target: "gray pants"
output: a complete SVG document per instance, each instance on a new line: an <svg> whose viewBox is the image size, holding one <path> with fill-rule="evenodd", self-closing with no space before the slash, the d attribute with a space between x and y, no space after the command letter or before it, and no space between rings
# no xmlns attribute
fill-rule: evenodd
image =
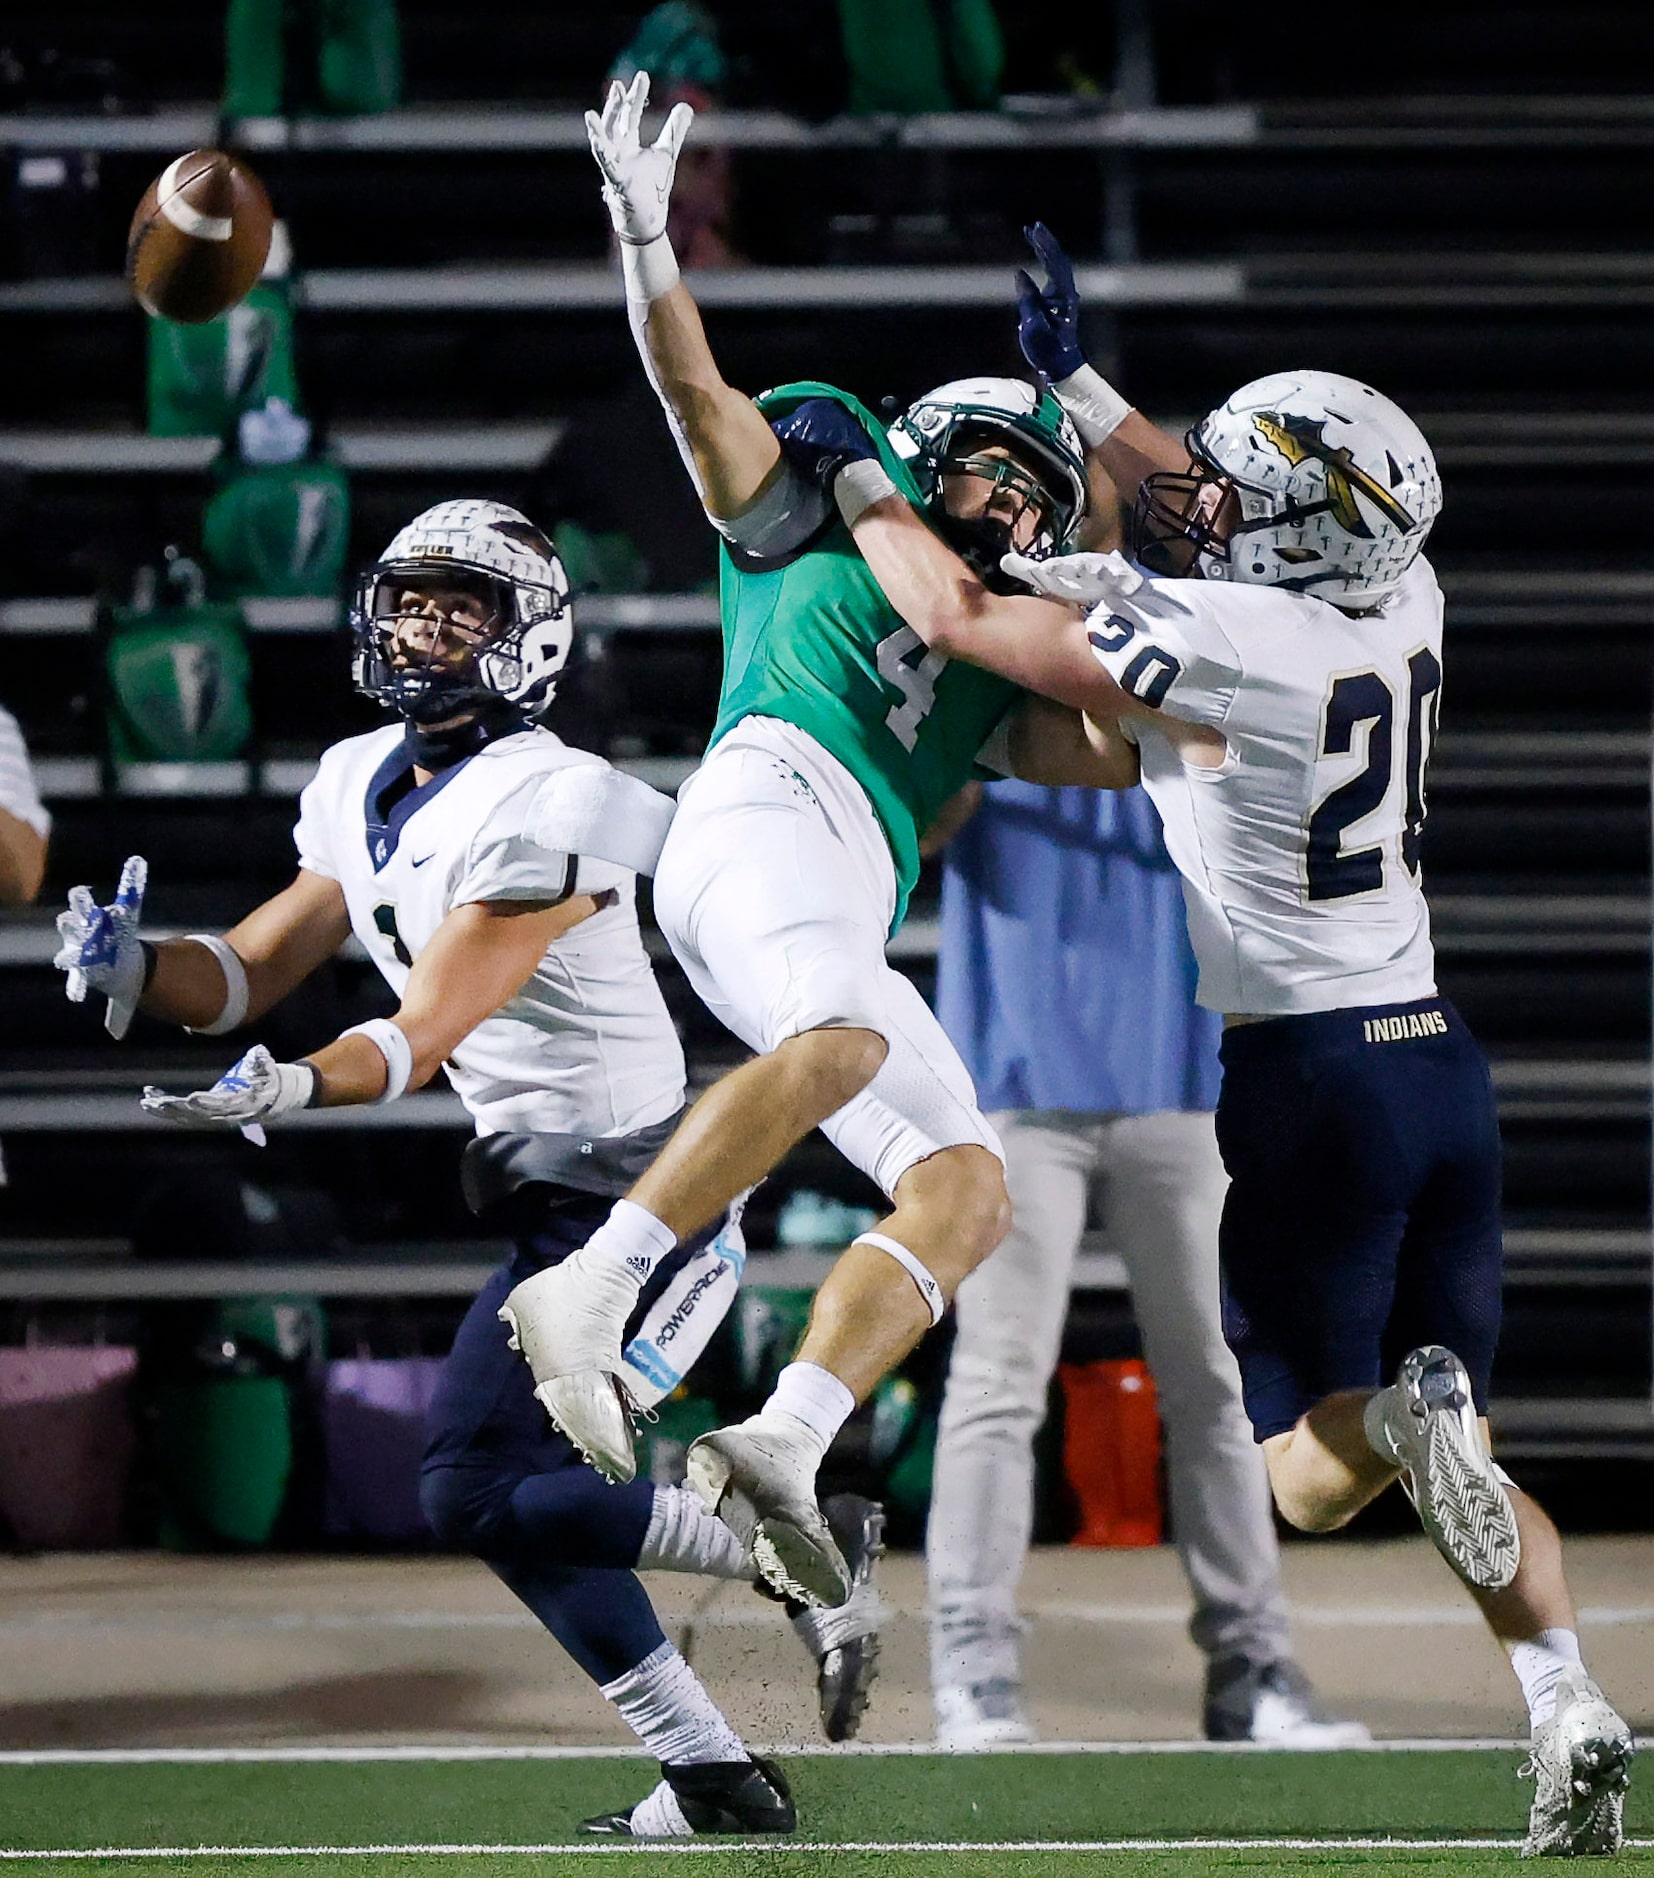
<svg viewBox="0 0 1654 1878"><path fill-rule="evenodd" d="M1238 1371L1221 1333L1216 1229L1226 1184L1210 1114L1169 1112L1136 1116L1012 1110L991 1117L1004 1143L1014 1224L1005 1242L962 1284L957 1297L957 1334L944 1396L926 1548L935 1683L971 1683L991 1674L1016 1677L1017 1589L1032 1530L1033 1439L1044 1416L1090 1189L1101 1181L1109 1241L1125 1260L1147 1362L1154 1376L1165 1432L1173 1532L1195 1602L1190 1634L1202 1651L1274 1662L1291 1654L1266 1472L1241 1404Z"/></svg>

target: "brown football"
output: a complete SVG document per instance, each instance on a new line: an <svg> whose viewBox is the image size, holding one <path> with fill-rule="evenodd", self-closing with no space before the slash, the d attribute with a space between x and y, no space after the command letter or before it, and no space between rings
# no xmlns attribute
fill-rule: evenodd
<svg viewBox="0 0 1654 1878"><path fill-rule="evenodd" d="M126 274L141 305L151 314L186 323L203 323L242 300L259 278L271 245L272 209L259 179L238 159L214 149L202 149L175 159L147 190L134 216L128 239Z"/></svg>

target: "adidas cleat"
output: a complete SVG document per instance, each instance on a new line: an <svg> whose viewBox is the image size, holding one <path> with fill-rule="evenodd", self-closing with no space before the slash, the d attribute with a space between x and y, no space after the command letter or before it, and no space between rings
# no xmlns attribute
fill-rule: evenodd
<svg viewBox="0 0 1654 1878"><path fill-rule="evenodd" d="M756 1569L775 1590L802 1603L835 1609L847 1602L852 1590L851 1573L815 1498L816 1453L808 1443L760 1414L732 1427L715 1430L692 1443L687 1455L687 1483L752 1554Z"/></svg>
<svg viewBox="0 0 1654 1878"><path fill-rule="evenodd" d="M1247 1741L1290 1750L1326 1750L1363 1746L1371 1741L1370 1731L1358 1721L1329 1717L1321 1711L1304 1671L1293 1661L1258 1662L1239 1655L1211 1658L1207 1664L1203 1709L1203 1731L1208 1741Z"/></svg>
<svg viewBox="0 0 1654 1878"><path fill-rule="evenodd" d="M637 1278L614 1260L601 1257L586 1259L583 1248L559 1263L522 1281L509 1293L497 1316L510 1328L510 1347L521 1352L533 1373L536 1396L556 1426L599 1474L612 1483L626 1483L635 1477L631 1400L622 1383L622 1336L641 1289Z"/></svg>
<svg viewBox="0 0 1654 1878"><path fill-rule="evenodd" d="M1483 1442L1467 1373L1458 1358L1444 1347L1432 1345L1415 1350L1403 1360L1395 1384L1378 1392L1366 1405L1365 1432L1374 1451L1398 1466L1425 1532L1445 1558L1471 1586L1499 1591L1512 1581L1520 1560L1520 1541L1514 1508Z"/></svg>
<svg viewBox="0 0 1654 1878"><path fill-rule="evenodd" d="M591 1835L655 1839L717 1834L748 1836L792 1834L798 1820L788 1784L778 1765L756 1756L749 1761L672 1765L662 1764L662 1780L641 1802L626 1810L583 1820L580 1830Z"/></svg>
<svg viewBox="0 0 1654 1878"><path fill-rule="evenodd" d="M1553 1718L1535 1731L1529 1758L1520 1772L1536 1782L1523 1856L1578 1856L1615 1854L1623 1845L1623 1810L1634 1746L1631 1731L1582 1668L1571 1668L1558 1683Z"/></svg>
<svg viewBox="0 0 1654 1878"><path fill-rule="evenodd" d="M792 1598L783 1598L792 1627L816 1662L819 1711L823 1733L829 1741L840 1742L856 1737L878 1671L879 1631L888 1613L874 1583L875 1566L884 1553L885 1512L879 1503L854 1494L840 1494L822 1501L822 1512L849 1570L852 1588L846 1602L835 1608L816 1607ZM760 1589L775 1596L760 1580Z"/></svg>

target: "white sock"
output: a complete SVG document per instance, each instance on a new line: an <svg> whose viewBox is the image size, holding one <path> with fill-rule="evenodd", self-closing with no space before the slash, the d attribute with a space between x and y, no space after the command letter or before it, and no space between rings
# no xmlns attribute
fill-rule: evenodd
<svg viewBox="0 0 1654 1878"><path fill-rule="evenodd" d="M814 1437L823 1456L854 1408L856 1400L848 1387L829 1371L813 1363L794 1362L782 1368L773 1391L762 1412L766 1416L778 1412L790 1416Z"/></svg>
<svg viewBox="0 0 1654 1878"><path fill-rule="evenodd" d="M646 1209L626 1199L615 1201L610 1216L585 1244L581 1253L610 1259L626 1268L641 1284L649 1277L658 1263L675 1249L678 1239L664 1224Z"/></svg>
<svg viewBox="0 0 1654 1878"><path fill-rule="evenodd" d="M611 1701L654 1759L671 1764L742 1761L749 1758L742 1740L731 1728L681 1653L669 1643L664 1643L628 1673L600 1687L602 1694Z"/></svg>
<svg viewBox="0 0 1654 1878"><path fill-rule="evenodd" d="M650 1520L637 1561L637 1568L698 1573L720 1578L752 1581L756 1576L753 1560L724 1522L708 1511L696 1493L676 1486L656 1487Z"/></svg>
<svg viewBox="0 0 1654 1878"><path fill-rule="evenodd" d="M1558 1627L1545 1629L1532 1638L1509 1646L1512 1667L1521 1685L1528 1707L1532 1726L1536 1729L1551 1721L1555 1708L1557 1683L1570 1667L1584 1667L1577 1634L1573 1630Z"/></svg>

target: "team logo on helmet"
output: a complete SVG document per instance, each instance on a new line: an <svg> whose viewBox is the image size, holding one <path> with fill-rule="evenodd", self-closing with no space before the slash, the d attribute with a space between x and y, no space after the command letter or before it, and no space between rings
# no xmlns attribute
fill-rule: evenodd
<svg viewBox="0 0 1654 1878"><path fill-rule="evenodd" d="M1373 535L1354 498L1358 490L1395 526L1408 532L1418 525L1415 517L1396 498L1356 463L1348 445L1335 447L1324 440L1325 420L1292 413L1260 413L1253 418L1254 428L1294 466L1310 458L1325 465L1328 499L1333 517L1351 535L1369 539Z"/></svg>

